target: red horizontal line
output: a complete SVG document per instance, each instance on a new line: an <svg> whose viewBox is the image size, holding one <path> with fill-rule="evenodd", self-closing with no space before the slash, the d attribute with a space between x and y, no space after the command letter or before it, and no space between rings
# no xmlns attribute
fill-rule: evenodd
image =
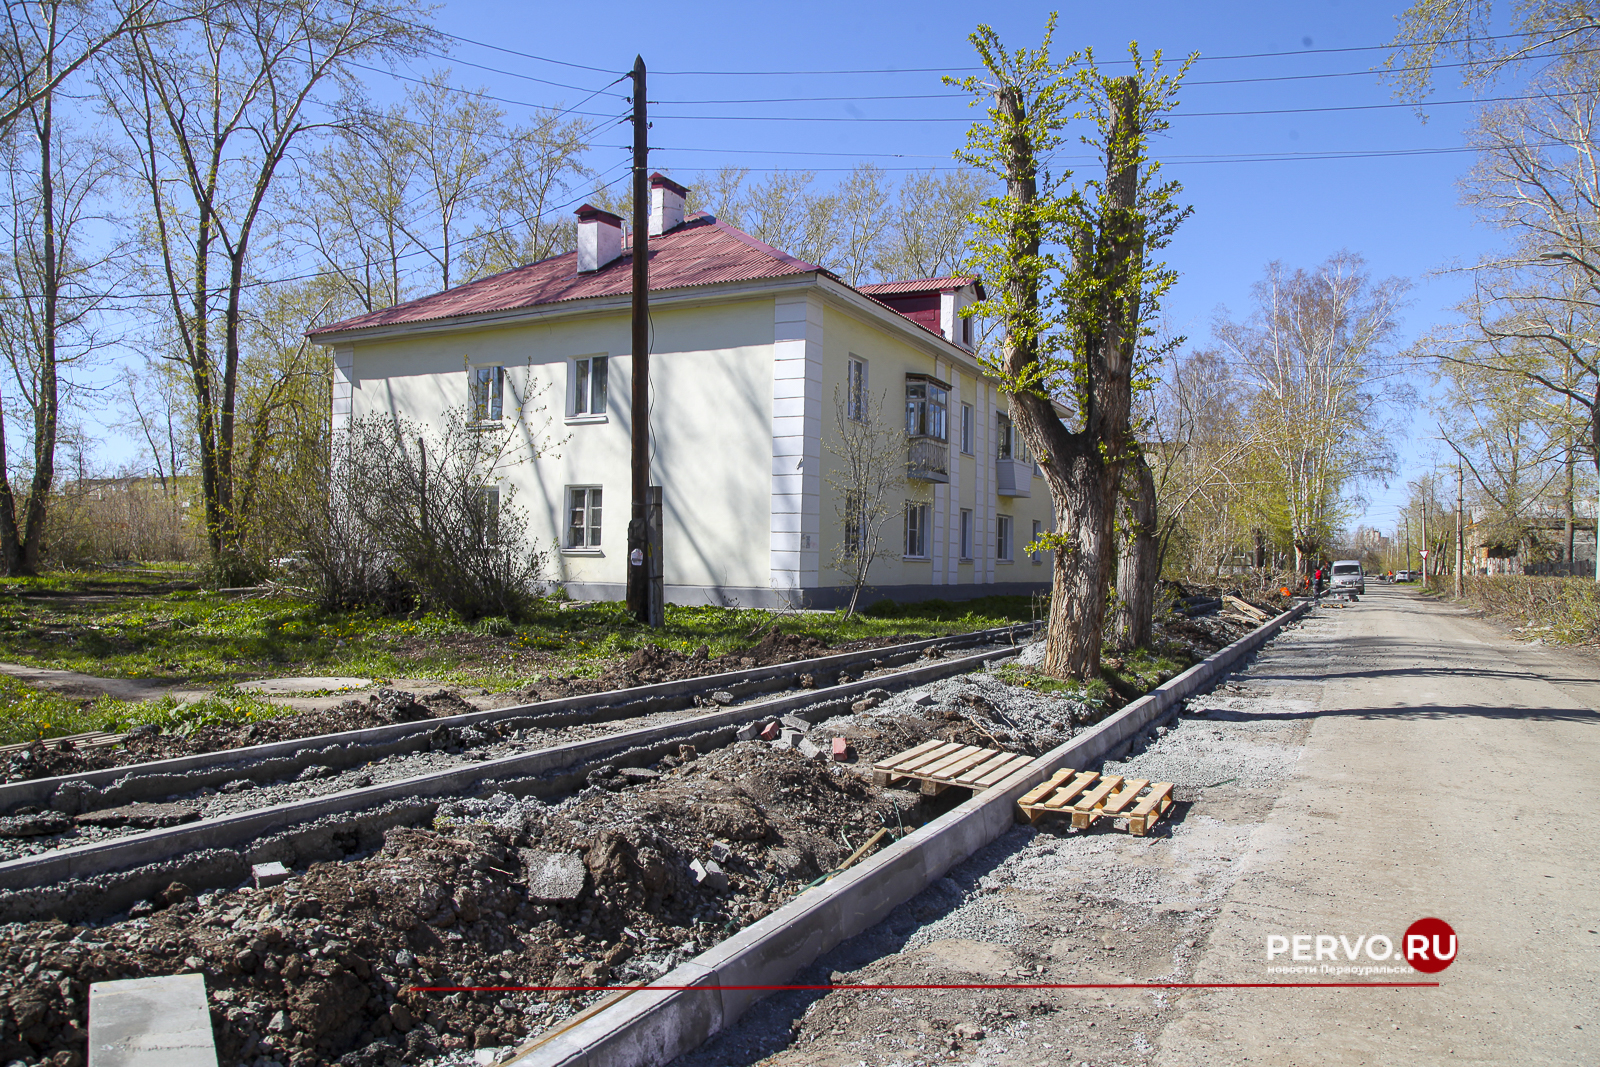
<svg viewBox="0 0 1600 1067"><path fill-rule="evenodd" d="M653 991L764 991L905 990L1103 989L1268 989L1291 988L1433 988L1441 985L1439 981L1415 981L1411 982L1255 982L1191 983L1033 983L987 984L978 983L924 984L672 985L606 986L459 986L407 987L407 991L423 993L486 992L630 992Z"/></svg>

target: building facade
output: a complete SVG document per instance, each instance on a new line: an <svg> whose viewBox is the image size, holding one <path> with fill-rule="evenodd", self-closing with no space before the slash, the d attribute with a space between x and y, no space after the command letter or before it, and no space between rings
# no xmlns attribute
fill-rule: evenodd
<svg viewBox="0 0 1600 1067"><path fill-rule="evenodd" d="M903 514L889 525L863 602L1030 592L1049 586L1048 561L1021 551L1052 521L1048 492L1010 423L1005 400L975 358L964 308L982 292L973 278L924 279L858 288L704 214L685 216L682 186L654 175L649 242L651 288L651 482L662 486L666 596L670 602L830 608L848 597L847 577L829 565L847 527L844 504L826 476L840 416L865 389L898 424L903 401L908 435ZM617 215L580 207L577 251L312 331L312 339L334 350L334 426L365 416L402 416L421 424L461 416L509 427L521 452L499 475L500 495L526 509L535 538L557 547L554 578L577 599L621 599L624 593L631 426L631 249Z"/></svg>

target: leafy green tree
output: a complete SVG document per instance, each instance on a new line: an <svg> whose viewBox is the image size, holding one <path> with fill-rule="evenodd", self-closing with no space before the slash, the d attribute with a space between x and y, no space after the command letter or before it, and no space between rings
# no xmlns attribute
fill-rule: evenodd
<svg viewBox="0 0 1600 1067"><path fill-rule="evenodd" d="M1134 453L1131 415L1133 396L1164 349L1148 345L1161 297L1175 281L1175 273L1154 258L1190 211L1177 205L1178 184L1159 180L1159 166L1146 157L1149 138L1165 129L1183 73L1164 75L1159 51L1148 65L1133 46L1134 75L1113 77L1100 71L1088 50L1058 62L1049 55L1056 17L1051 15L1040 48L1007 51L993 29L981 24L971 38L987 73L950 80L987 107L987 119L973 124L958 158L1003 184L1004 193L987 198L977 213L970 266L984 277L990 297L970 310L1000 323L1004 339L981 357L1011 399L1011 412L1042 468L1055 507L1055 531L1039 541L1053 556L1053 596L1044 668L1050 674L1088 679L1098 674L1108 593L1115 559L1116 500L1125 467ZM1075 182L1071 171L1051 172L1045 162L1065 143L1076 120L1088 123L1080 139L1104 160L1104 177Z"/></svg>

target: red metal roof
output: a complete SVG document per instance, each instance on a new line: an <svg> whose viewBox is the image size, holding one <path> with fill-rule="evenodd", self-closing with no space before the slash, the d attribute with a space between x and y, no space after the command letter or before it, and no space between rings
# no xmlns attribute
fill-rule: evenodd
<svg viewBox="0 0 1600 1067"><path fill-rule="evenodd" d="M630 294L632 290L631 250L596 272L577 274L575 251L493 275L449 290L319 327L309 332L316 335L521 309L573 300ZM651 291L666 290L739 281L776 278L818 272L832 276L830 272L782 252L701 212L667 233L649 239Z"/></svg>
<svg viewBox="0 0 1600 1067"><path fill-rule="evenodd" d="M868 295L880 297L941 292L955 290L975 283L979 280L974 276L949 276L944 277L913 279L857 286L858 291Z"/></svg>

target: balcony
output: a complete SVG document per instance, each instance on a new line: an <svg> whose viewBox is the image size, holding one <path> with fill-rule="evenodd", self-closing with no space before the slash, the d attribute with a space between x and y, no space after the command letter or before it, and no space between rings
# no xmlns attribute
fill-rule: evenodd
<svg viewBox="0 0 1600 1067"><path fill-rule="evenodd" d="M912 436L908 440L908 454L907 477L927 482L949 483L949 442L931 437Z"/></svg>
<svg viewBox="0 0 1600 1067"><path fill-rule="evenodd" d="M1033 468L1032 462L1003 457L996 460L996 479L998 495L1010 497L1031 497L1031 484Z"/></svg>

